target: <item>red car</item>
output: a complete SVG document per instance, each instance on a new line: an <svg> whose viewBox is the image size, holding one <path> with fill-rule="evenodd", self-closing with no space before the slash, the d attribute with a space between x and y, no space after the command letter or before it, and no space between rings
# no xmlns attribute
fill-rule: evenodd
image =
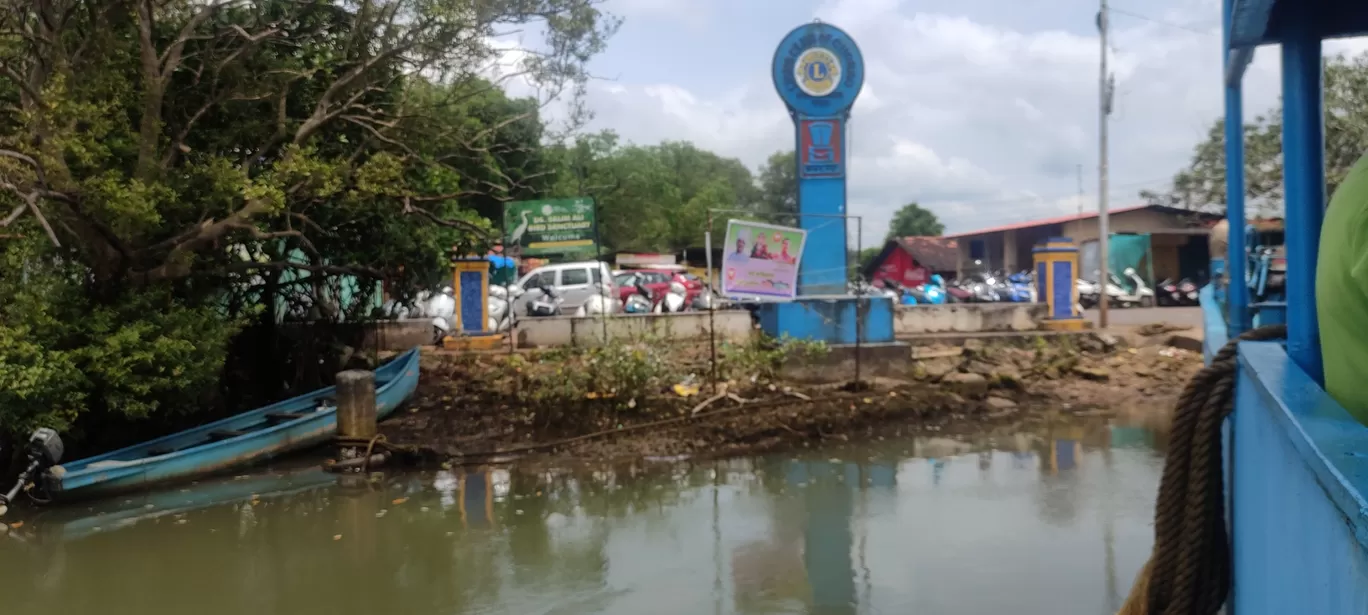
<svg viewBox="0 0 1368 615"><path fill-rule="evenodd" d="M702 281L695 275L680 271L644 269L619 272L614 277L614 283L618 291L620 300L625 302L631 295L637 292L637 285L644 286L651 293L653 305L668 291L669 285L673 282L678 282L686 288L686 301L690 302L702 292L704 285Z"/></svg>

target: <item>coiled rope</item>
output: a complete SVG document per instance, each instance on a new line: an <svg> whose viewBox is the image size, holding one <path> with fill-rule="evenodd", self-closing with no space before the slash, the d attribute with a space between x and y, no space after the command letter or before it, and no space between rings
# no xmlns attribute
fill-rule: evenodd
<svg viewBox="0 0 1368 615"><path fill-rule="evenodd" d="M1245 332L1227 343L1206 367L1196 374L1185 387L1174 411L1170 441L1158 494L1155 513L1155 542L1150 560L1142 570L1118 615L1215 615L1226 601L1231 581L1230 543L1225 522L1221 424L1233 409L1238 342L1285 339L1286 325L1270 325Z"/></svg>
<svg viewBox="0 0 1368 615"><path fill-rule="evenodd" d="M360 471L364 473L369 470L371 457L377 451L382 451L389 454L399 454L416 455L420 453L420 448L412 445L398 444L389 442L384 434L379 434L370 438L362 438L338 436L333 440L340 446L360 447L365 446L365 454L358 458L361 462Z"/></svg>

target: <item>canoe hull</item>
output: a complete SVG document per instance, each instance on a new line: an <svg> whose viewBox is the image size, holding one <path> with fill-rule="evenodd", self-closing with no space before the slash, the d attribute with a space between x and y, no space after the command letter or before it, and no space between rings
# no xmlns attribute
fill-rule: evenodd
<svg viewBox="0 0 1368 615"><path fill-rule="evenodd" d="M49 470L44 479L50 493L59 499L68 500L106 496L199 478L263 462L278 456L319 445L336 436L336 407L326 405L335 396L335 387L329 387L314 392L179 433ZM413 349L397 357L377 371L377 416L383 419L400 407L416 391L419 370L418 349ZM238 436L211 440L211 433L246 431ZM291 420L275 421L271 418L293 413L304 415Z"/></svg>

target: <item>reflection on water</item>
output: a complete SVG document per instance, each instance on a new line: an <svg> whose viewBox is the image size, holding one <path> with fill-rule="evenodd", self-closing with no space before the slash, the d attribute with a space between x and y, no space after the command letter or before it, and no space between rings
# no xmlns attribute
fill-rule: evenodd
<svg viewBox="0 0 1368 615"><path fill-rule="evenodd" d="M308 470L226 481L110 503L95 510L53 510L32 519L0 540L0 589L7 613L271 614L406 613L480 614L855 613L1111 613L1149 551L1152 503L1161 466L1160 440L1151 430L1098 423L974 437L891 440L781 456L702 463L642 463L597 467L452 470L338 484L337 478Z"/></svg>

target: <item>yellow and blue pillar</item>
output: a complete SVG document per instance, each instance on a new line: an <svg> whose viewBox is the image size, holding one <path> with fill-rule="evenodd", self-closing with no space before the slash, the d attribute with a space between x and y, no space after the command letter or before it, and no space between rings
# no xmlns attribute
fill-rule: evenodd
<svg viewBox="0 0 1368 615"><path fill-rule="evenodd" d="M453 259L453 287L460 333L468 335L477 335L485 332L489 318L488 309L489 283L489 261L481 257L459 257Z"/></svg>
<svg viewBox="0 0 1368 615"><path fill-rule="evenodd" d="M1075 312L1074 307L1078 302L1076 282L1079 263L1079 250L1070 237L1051 237L1044 243L1033 248L1033 254L1038 297L1048 305L1048 315L1042 326L1048 329L1059 330L1082 330L1085 326L1085 322L1081 315Z"/></svg>

